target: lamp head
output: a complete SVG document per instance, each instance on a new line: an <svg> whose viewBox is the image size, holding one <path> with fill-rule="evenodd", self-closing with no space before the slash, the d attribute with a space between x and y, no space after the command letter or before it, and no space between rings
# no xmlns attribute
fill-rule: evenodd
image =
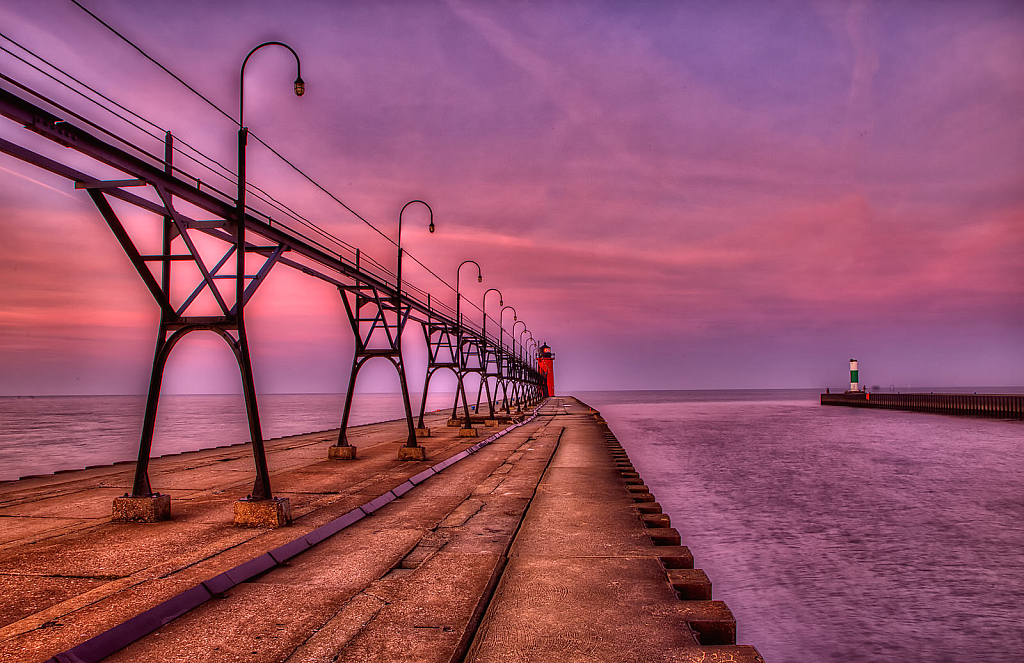
<svg viewBox="0 0 1024 663"><path fill-rule="evenodd" d="M430 233L434 233L435 231L435 226L432 220L431 220L428 227Z"/></svg>
<svg viewBox="0 0 1024 663"><path fill-rule="evenodd" d="M503 306L503 302L500 298L499 301L499 306Z"/></svg>
<svg viewBox="0 0 1024 663"><path fill-rule="evenodd" d="M482 275L478 275L478 282L482 282Z"/></svg>
<svg viewBox="0 0 1024 663"><path fill-rule="evenodd" d="M302 97L304 93L305 89L305 83L301 77L297 77L294 83L294 89L296 96Z"/></svg>

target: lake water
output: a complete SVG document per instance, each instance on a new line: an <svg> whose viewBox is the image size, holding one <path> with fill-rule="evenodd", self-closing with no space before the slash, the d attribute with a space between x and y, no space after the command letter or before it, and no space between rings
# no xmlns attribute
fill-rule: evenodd
<svg viewBox="0 0 1024 663"><path fill-rule="evenodd" d="M819 406L817 390L787 391L579 392L581 400L600 409L714 586L715 598L725 600L737 618L739 643L756 645L770 663L832 661L1024 661L1024 423L918 413ZM145 398L121 397L0 398L0 479L135 458ZM248 433L241 396L167 396L162 399L153 455L247 441ZM343 400L340 394L260 396L266 438L338 427ZM404 416L399 395L361 393L354 402L353 425ZM430 397L428 409L450 407L452 394L437 393Z"/></svg>
<svg viewBox="0 0 1024 663"><path fill-rule="evenodd" d="M690 549L712 581L715 599L725 600L737 618L739 643L755 645L770 663L821 661L1023 661L1024 649L1024 422L818 405L816 391L578 393L579 398L600 410Z"/></svg>
<svg viewBox="0 0 1024 663"><path fill-rule="evenodd" d="M13 479L23 476L136 459L145 406L145 396L49 396L45 397L0 397L0 480ZM161 397L152 451L154 456L249 441L249 432L242 395L166 395ZM264 439L331 429L339 427L344 401L344 394L269 394L258 397ZM400 394L357 394L353 400L350 426L405 417ZM454 394L438 392L428 395L427 410L451 406ZM414 395L414 414L418 414L420 395Z"/></svg>

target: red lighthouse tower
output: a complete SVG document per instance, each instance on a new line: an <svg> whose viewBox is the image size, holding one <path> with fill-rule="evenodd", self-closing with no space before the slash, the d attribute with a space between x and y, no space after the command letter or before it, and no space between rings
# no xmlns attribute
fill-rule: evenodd
<svg viewBox="0 0 1024 663"><path fill-rule="evenodd" d="M548 345L545 342L538 350L538 369L540 373L546 377L546 397L554 396L554 382L553 363L554 355Z"/></svg>

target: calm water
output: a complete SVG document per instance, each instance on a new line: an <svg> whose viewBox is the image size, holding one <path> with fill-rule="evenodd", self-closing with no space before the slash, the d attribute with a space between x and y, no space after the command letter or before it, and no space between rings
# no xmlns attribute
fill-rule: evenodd
<svg viewBox="0 0 1024 663"><path fill-rule="evenodd" d="M755 391L747 392L579 392L579 398L600 409L635 464L714 585L715 598L726 600L738 621L738 642L755 645L770 663L822 661L1024 661L1024 423L916 413L819 406L816 391Z"/></svg>
<svg viewBox="0 0 1024 663"><path fill-rule="evenodd" d="M145 405L144 396L59 396L55 397L0 397L0 480L15 479L21 476L136 459ZM243 400L240 395L170 395L161 397L152 456L249 441L249 434ZM341 394L260 395L259 404L263 434L266 439L339 427L344 400ZM349 424L356 425L405 417L399 394L356 394ZM438 392L428 396L427 409L450 407L454 395ZM415 399L417 414L420 397L416 394Z"/></svg>
<svg viewBox="0 0 1024 663"><path fill-rule="evenodd" d="M579 398L600 409L712 582L716 598L726 600L738 619L740 643L756 645L770 663L821 661L1022 661L1024 652L1024 423L817 405L817 391L581 392ZM0 398L0 479L135 458L144 402L142 397L50 397L42 398ZM168 396L162 402L154 447L155 455L248 440L241 396ZM341 395L268 395L260 398L265 436L272 437L337 427L342 405ZM352 424L393 419L404 415L398 395L367 393L356 399ZM450 406L451 394L436 394L427 405L430 409Z"/></svg>

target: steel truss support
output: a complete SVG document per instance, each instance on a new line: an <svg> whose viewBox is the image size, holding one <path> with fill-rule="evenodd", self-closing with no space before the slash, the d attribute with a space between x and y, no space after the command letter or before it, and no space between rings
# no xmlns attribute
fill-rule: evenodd
<svg viewBox="0 0 1024 663"><path fill-rule="evenodd" d="M509 393L509 381L503 377L499 376L495 386L495 400L497 400L497 394L499 386L502 392L501 407L506 414L510 414L509 403L510 394Z"/></svg>
<svg viewBox="0 0 1024 663"><path fill-rule="evenodd" d="M465 378L471 373L481 374L481 381L485 365L483 342L474 335L470 334L465 334L464 329L460 327L456 332L457 342L457 356L459 367L459 379L453 405L451 419L459 418L457 412L460 396L463 404L464 416L463 428L470 429L472 425L465 382Z"/></svg>
<svg viewBox="0 0 1024 663"><path fill-rule="evenodd" d="M52 142L121 172L127 179L105 181L0 137L0 151L75 183L76 188L87 190L162 312L133 495L145 495L149 493L148 457L166 357L184 335L201 329L217 333L229 343L239 365L245 395L257 475L252 497L271 497L242 310L271 268L279 263L340 288L373 289L372 297L381 311L387 309L396 321L377 329L387 334L387 325L390 324L398 337L407 320L444 327L447 334L455 334L456 356L450 365L435 361L432 368L451 367L459 379L467 425L470 419L464 381L460 322L432 308L428 294L426 302L400 290L375 270L360 267L358 253L354 262L289 227L271 221L268 217L239 210L238 200L200 185L199 180L183 173L171 173L169 134L166 142L164 159L128 151L71 123L27 99L0 88L0 115ZM117 200L163 218L164 235L160 253L144 256L110 207L110 200ZM493 398L501 385L506 413L514 400L520 410L524 384L540 385L541 375L498 342L501 365ZM387 356L399 371L408 405L404 366L396 338L387 342L385 352L354 359L351 380L371 356ZM205 235L226 244L225 253L217 260L206 263L192 240L193 234ZM184 302L172 304L170 287L172 269L179 278L195 278L197 269L201 277ZM243 259L254 253L265 257L255 275L247 275ZM205 299L219 310L217 315L195 315L197 298ZM202 216L196 220L173 209L172 200L185 202ZM132 187L152 187L156 196L141 196L131 191ZM235 274L219 273L233 256L236 263ZM149 262L160 262L159 270L151 270ZM258 247L244 237L257 238ZM432 331L426 330L429 349ZM184 261L186 270L176 268Z"/></svg>
<svg viewBox="0 0 1024 663"><path fill-rule="evenodd" d="M191 224L174 210L172 195L157 182L123 180L112 182L78 182L76 187L85 189L159 306L161 314L131 497L153 496L148 469L164 370L171 351L184 336L195 331L212 331L224 339L232 350L239 367L254 457L256 476L251 495L252 499L272 499L272 494L249 349L243 319L244 306L285 251L284 245L265 247L244 246L244 253L261 253L265 259L257 274L252 276L241 273L222 275L219 271L240 246L238 241L228 247L225 253L212 267L207 265L190 235ZM161 251L157 254L143 255L111 206L107 193L129 186L148 185L152 186L162 204L159 209L163 214ZM179 306L172 305L171 283L173 267L182 263L194 265L202 275L200 281ZM220 315L210 316L188 315L198 296L208 288L220 310ZM241 300L229 303L217 282L229 278L237 293L242 293ZM168 132L165 147L166 168L169 173L173 139ZM236 231L241 225L227 220L205 223ZM149 261L160 263L159 283L148 265Z"/></svg>
<svg viewBox="0 0 1024 663"><path fill-rule="evenodd" d="M481 397L486 391L489 417L492 421L495 417L495 408L501 373L501 354L498 348L484 341L483 348L483 366L475 410L479 413ZM493 378L495 387L493 397L490 388L490 382Z"/></svg>
<svg viewBox="0 0 1024 663"><path fill-rule="evenodd" d="M459 355L459 332L454 324L442 318L429 315L422 325L428 356L428 360L417 427L425 431L424 420L425 408L431 379L438 370L445 369L451 370L457 378L456 404L452 414L453 420L457 415L457 406L459 395L462 395L464 413L465 417L464 428L471 428L468 401L465 396L464 383L465 374L462 370Z"/></svg>
<svg viewBox="0 0 1024 663"><path fill-rule="evenodd" d="M388 296L375 286L366 284L338 287L353 332L355 343L353 358L337 446L342 447L350 446L347 437L347 430L356 379L361 368L372 358L381 357L388 359L398 372L408 428L408 434L405 446L416 448L417 443L401 345L402 334L410 315L411 307L400 300Z"/></svg>

